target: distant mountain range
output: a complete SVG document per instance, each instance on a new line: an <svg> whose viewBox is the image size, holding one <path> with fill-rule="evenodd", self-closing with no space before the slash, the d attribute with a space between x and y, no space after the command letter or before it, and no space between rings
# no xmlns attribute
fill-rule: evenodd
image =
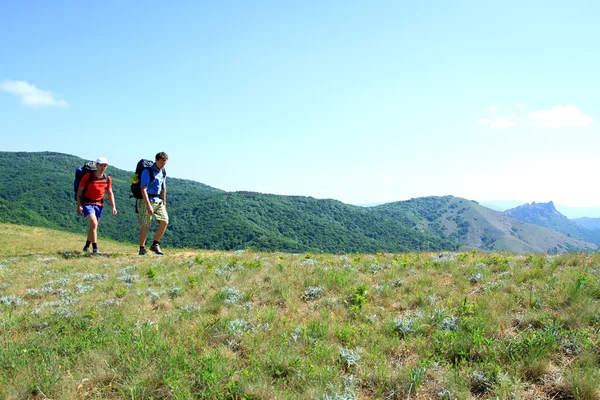
<svg viewBox="0 0 600 400"><path fill-rule="evenodd" d="M519 253L538 252L596 251L600 241L586 229L573 222L569 229L548 222L548 218L530 218L518 213L519 218L483 206L473 201L450 196L421 198L369 207L354 206L333 200L320 200L309 197L272 195L249 192L228 192L193 181L168 177L168 205L170 224L163 241L166 246L231 250L250 248L259 250L295 252L304 251L338 253L387 251L392 252L458 250L510 251ZM0 222L47 227L81 233L83 242L87 224L75 211L72 185L75 169L86 161L75 156L51 152L30 153L0 152ZM133 199L129 198L130 172L109 166L108 172L112 177L119 216L104 215L99 230L101 239L107 237L121 241L136 242L138 233ZM133 170L137 159L131 161Z"/></svg>
<svg viewBox="0 0 600 400"><path fill-rule="evenodd" d="M585 217L581 218L577 218L571 220L581 226L587 229L592 230L600 230L600 218L592 218Z"/></svg>
<svg viewBox="0 0 600 400"><path fill-rule="evenodd" d="M570 219L583 218L585 217L590 218L600 218L600 207L571 207L557 204L555 207L560 213ZM495 201L481 201L480 204L492 209L499 211L505 211L528 203L523 201L507 200L497 200Z"/></svg>
<svg viewBox="0 0 600 400"><path fill-rule="evenodd" d="M525 204L509 210L504 211L505 214L521 221L549 228L562 233L570 237L572 237L592 243L600 245L600 230L591 230L566 217L556 210L553 202L543 203L533 203L529 204Z"/></svg>
<svg viewBox="0 0 600 400"><path fill-rule="evenodd" d="M399 219L403 218L416 219L418 228L427 231L431 231L443 237L450 238L457 242L461 249L477 249L493 251L509 251L518 253L539 252L561 252L596 249L597 246L536 224L525 223L508 215L480 205L476 202L451 196L419 198L401 202L385 204L374 208L379 211Z"/></svg>

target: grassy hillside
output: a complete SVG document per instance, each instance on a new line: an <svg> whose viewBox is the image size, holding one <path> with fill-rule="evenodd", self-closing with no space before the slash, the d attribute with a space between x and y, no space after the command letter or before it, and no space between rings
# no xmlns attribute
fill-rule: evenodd
<svg viewBox="0 0 600 400"><path fill-rule="evenodd" d="M136 257L135 246L109 242L104 255L95 257L70 250L79 240L78 235L48 229L0 224L0 399L186 398L211 399L486 399L599 399L600 367L600 254L550 256L461 253L430 253L330 255L174 250L163 257Z"/></svg>
<svg viewBox="0 0 600 400"><path fill-rule="evenodd" d="M274 251L349 252L358 251L365 252L457 249L453 241L425 232L416 231L401 221L373 213L361 207L347 205L337 201L295 196L278 196L244 192L228 193L196 182L168 177L168 208L171 224L162 242L168 246L230 250L250 248ZM88 229L84 219L76 214L72 188L74 170L85 161L77 157L58 153L14 153L0 152L0 176L8 178L0 180L0 222L5 222L47 227L82 233ZM138 233L133 199L129 198L131 172L109 166L108 172L112 177L119 215L115 217L106 212L99 229L100 237L135 243Z"/></svg>
<svg viewBox="0 0 600 400"><path fill-rule="evenodd" d="M482 206L472 201L451 196L420 198L377 206L373 210L388 216L404 221L410 221L423 230L430 230L444 237L456 240L463 249L482 249L490 251L509 251L518 253L539 252L559 253L581 249L595 250L598 246L568 236L547 228L521 222L502 213Z"/></svg>

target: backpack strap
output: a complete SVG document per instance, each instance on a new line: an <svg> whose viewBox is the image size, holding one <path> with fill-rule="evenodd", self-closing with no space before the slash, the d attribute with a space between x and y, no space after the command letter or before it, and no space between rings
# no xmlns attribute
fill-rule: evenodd
<svg viewBox="0 0 600 400"><path fill-rule="evenodd" d="M148 167L148 171L150 176L149 185L156 179L153 169L153 167Z"/></svg>
<svg viewBox="0 0 600 400"><path fill-rule="evenodd" d="M96 170L90 170L87 172L88 178L88 179L81 194L81 201L82 205L85 198L85 193L92 179L93 175L95 175ZM93 173L95 174L92 174Z"/></svg>

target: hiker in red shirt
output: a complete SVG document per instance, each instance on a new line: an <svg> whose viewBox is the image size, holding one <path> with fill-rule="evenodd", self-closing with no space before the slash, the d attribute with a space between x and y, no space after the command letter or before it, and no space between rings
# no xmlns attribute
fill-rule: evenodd
<svg viewBox="0 0 600 400"><path fill-rule="evenodd" d="M117 213L114 196L112 189L112 182L110 176L106 177L105 172L108 164L107 159L103 157L99 157L96 161L96 171L91 171L82 177L79 186L77 194L77 210L79 214L83 214L89 223L89 227L86 244L83 249L84 252L90 252L90 242L93 248L93 253L100 253L97 244L97 230L98 224L101 218L104 204L103 200L106 191L108 198L112 206L112 213L115 217Z"/></svg>

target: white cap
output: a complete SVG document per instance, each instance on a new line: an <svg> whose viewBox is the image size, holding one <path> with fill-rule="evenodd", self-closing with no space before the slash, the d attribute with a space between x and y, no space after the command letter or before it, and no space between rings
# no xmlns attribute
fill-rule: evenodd
<svg viewBox="0 0 600 400"><path fill-rule="evenodd" d="M96 160L96 164L108 164L108 162L106 158L104 157L100 157Z"/></svg>

